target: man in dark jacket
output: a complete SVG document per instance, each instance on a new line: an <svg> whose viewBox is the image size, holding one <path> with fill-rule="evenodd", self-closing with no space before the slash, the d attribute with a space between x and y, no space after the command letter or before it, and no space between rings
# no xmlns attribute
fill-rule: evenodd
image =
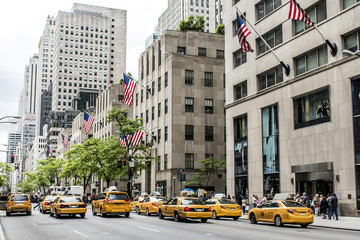
<svg viewBox="0 0 360 240"><path fill-rule="evenodd" d="M329 214L329 220L331 220L332 215L335 214L336 218L337 221L338 219L338 199L335 193L333 193L331 199L331 209L332 209L330 213Z"/></svg>

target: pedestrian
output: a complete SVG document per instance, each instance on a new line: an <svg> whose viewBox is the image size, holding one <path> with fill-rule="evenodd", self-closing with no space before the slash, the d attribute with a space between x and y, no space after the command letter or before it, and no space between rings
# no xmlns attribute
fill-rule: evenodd
<svg viewBox="0 0 360 240"><path fill-rule="evenodd" d="M328 207L328 202L325 197L325 195L322 199L321 197L320 204L320 214L322 214L324 220L325 218L326 220L326 214Z"/></svg>
<svg viewBox="0 0 360 240"><path fill-rule="evenodd" d="M314 197L311 205L316 216L317 215L318 217L319 213L319 205L320 199L319 194L316 194L315 197Z"/></svg>
<svg viewBox="0 0 360 240"><path fill-rule="evenodd" d="M232 196L231 202L232 201L233 203L237 203L235 197L236 196Z"/></svg>
<svg viewBox="0 0 360 240"><path fill-rule="evenodd" d="M266 195L264 195L260 202L260 205L266 202L267 200L267 199Z"/></svg>
<svg viewBox="0 0 360 240"><path fill-rule="evenodd" d="M303 194L300 198L300 203L304 205L305 205L308 200L307 196L305 192L303 192Z"/></svg>
<svg viewBox="0 0 360 240"><path fill-rule="evenodd" d="M231 200L230 194L228 194L227 199L227 200Z"/></svg>
<svg viewBox="0 0 360 240"><path fill-rule="evenodd" d="M241 195L242 194L239 194L236 202L239 206L240 205L242 204L242 199L243 199Z"/></svg>
<svg viewBox="0 0 360 240"><path fill-rule="evenodd" d="M332 211L331 199L331 195L329 193L327 196L328 208L327 214L329 217Z"/></svg>
<svg viewBox="0 0 360 240"><path fill-rule="evenodd" d="M332 217L334 213L336 217L336 220L338 220L338 199L335 193L333 193L331 197L331 210L329 214L329 220L331 220L331 216Z"/></svg>
<svg viewBox="0 0 360 240"><path fill-rule="evenodd" d="M253 204L253 208L257 208L256 207L258 203L258 201L256 196L254 193L252 200Z"/></svg>
<svg viewBox="0 0 360 240"><path fill-rule="evenodd" d="M40 208L40 197L37 195L33 196L35 197L35 201L37 204L38 205L34 206L34 211L36 208Z"/></svg>
<svg viewBox="0 0 360 240"><path fill-rule="evenodd" d="M242 203L241 204L242 208L242 212L244 215L246 211L246 207L247 201L245 198L242 198Z"/></svg>

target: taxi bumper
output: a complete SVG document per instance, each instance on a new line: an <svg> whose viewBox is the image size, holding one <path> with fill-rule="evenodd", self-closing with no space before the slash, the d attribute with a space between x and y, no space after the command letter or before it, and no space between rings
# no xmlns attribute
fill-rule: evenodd
<svg viewBox="0 0 360 240"><path fill-rule="evenodd" d="M77 214L86 213L87 209L85 208L58 208L58 213L61 214Z"/></svg>
<svg viewBox="0 0 360 240"><path fill-rule="evenodd" d="M314 222L314 215L312 214L310 214L306 216L297 216L292 214L288 214L288 216L283 218L282 221L283 223L300 224L310 224Z"/></svg>
<svg viewBox="0 0 360 240"><path fill-rule="evenodd" d="M212 212L179 212L180 217L183 218L191 218L196 219L207 218L211 218L212 214Z"/></svg>
<svg viewBox="0 0 360 240"><path fill-rule="evenodd" d="M242 211L240 210L232 210L234 211L228 210L221 210L223 211L219 211L217 214L218 217L241 217L242 215Z"/></svg>

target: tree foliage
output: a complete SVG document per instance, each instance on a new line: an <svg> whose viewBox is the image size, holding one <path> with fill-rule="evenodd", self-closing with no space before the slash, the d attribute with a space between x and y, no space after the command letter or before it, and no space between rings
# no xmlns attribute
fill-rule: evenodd
<svg viewBox="0 0 360 240"><path fill-rule="evenodd" d="M7 185L8 180L8 176L7 174L12 171L14 170L12 168L8 163L0 162L0 187L3 187Z"/></svg>
<svg viewBox="0 0 360 240"><path fill-rule="evenodd" d="M205 21L203 16L196 16L190 15L186 20L184 19L181 20L178 26L178 31L195 31L204 32L205 30Z"/></svg>
<svg viewBox="0 0 360 240"><path fill-rule="evenodd" d="M216 29L215 32L217 34L225 35L225 25L223 24L219 24Z"/></svg>
<svg viewBox="0 0 360 240"><path fill-rule="evenodd" d="M207 186L208 186L210 180L213 174L217 172L219 169L227 167L226 166L226 161L222 160L218 160L212 157L201 160L198 162L204 166L198 167L196 169L195 175L193 178L194 182L189 182L186 184L190 185Z"/></svg>

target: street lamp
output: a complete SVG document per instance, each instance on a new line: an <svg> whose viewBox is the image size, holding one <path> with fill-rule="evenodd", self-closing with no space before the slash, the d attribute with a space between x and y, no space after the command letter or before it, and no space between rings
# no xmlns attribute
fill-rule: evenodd
<svg viewBox="0 0 360 240"><path fill-rule="evenodd" d="M6 118L12 118L19 119L22 117L20 116L3 116L5 117L1 117L0 120L0 121Z"/></svg>

